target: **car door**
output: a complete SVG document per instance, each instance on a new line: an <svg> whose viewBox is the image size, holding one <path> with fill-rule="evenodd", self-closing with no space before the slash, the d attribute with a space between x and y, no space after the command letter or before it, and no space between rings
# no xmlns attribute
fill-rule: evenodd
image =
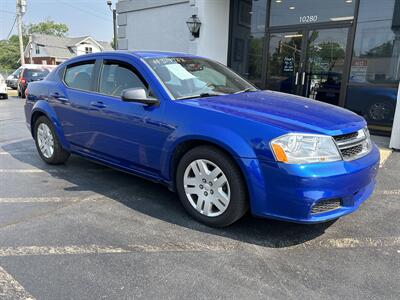
<svg viewBox="0 0 400 300"><path fill-rule="evenodd" d="M131 88L144 88L148 95L153 93L146 79L131 62L104 58L99 76L96 99L92 104L90 119L91 124L96 124L96 128L91 138L90 149L97 155L119 166L144 172L157 174L160 170L160 161L162 149L166 139L172 130L163 120L163 102L161 98L159 105L149 106L139 103L122 101L121 95L123 90Z"/></svg>
<svg viewBox="0 0 400 300"><path fill-rule="evenodd" d="M89 147L90 139L93 131L92 124L87 122L90 112L90 101L94 89L96 61L92 59L72 63L68 65L60 71L61 82L51 87L49 93L49 100L55 110L64 132L66 140L70 143L73 150L85 148Z"/></svg>

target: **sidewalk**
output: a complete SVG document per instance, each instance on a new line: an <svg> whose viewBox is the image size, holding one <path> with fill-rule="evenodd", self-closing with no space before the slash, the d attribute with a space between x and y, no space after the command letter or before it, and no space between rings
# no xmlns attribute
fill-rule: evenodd
<svg viewBox="0 0 400 300"><path fill-rule="evenodd" d="M388 137L372 135L371 138L373 141L378 147L380 151L381 159L380 166L383 166L384 164L392 153L394 151L393 150L389 148L390 138Z"/></svg>

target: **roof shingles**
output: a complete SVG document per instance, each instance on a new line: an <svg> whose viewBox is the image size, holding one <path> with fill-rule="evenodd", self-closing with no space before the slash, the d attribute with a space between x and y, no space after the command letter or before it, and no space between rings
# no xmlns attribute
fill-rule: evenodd
<svg viewBox="0 0 400 300"><path fill-rule="evenodd" d="M73 50L73 47L77 44L83 41L90 36L77 37L73 38L67 37L60 37L48 35L34 34L32 36L32 42L44 48L44 50L47 54L47 56L52 57L64 59L70 58L76 56L76 54ZM112 50L110 43L101 41L96 41L101 46L103 51L107 51Z"/></svg>

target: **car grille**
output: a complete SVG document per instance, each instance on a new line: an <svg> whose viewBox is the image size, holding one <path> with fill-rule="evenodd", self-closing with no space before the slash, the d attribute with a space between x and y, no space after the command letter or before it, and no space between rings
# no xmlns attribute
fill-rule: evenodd
<svg viewBox="0 0 400 300"><path fill-rule="evenodd" d="M323 200L316 203L312 206L311 211L312 214L316 214L325 212L337 209L337 208L341 207L341 200L339 199L330 199L328 200Z"/></svg>
<svg viewBox="0 0 400 300"><path fill-rule="evenodd" d="M367 154L371 147L371 143L368 134L362 129L359 131L347 134L336 136L333 137L339 149L344 160L348 161L356 159L361 157Z"/></svg>
<svg viewBox="0 0 400 300"><path fill-rule="evenodd" d="M358 156L363 150L363 146L361 144L352 147L341 150L341 152L344 158L351 158L355 156Z"/></svg>
<svg viewBox="0 0 400 300"><path fill-rule="evenodd" d="M358 132L354 132L352 133L347 134L336 136L335 135L335 139L337 142L349 140L356 138L357 138L358 134Z"/></svg>

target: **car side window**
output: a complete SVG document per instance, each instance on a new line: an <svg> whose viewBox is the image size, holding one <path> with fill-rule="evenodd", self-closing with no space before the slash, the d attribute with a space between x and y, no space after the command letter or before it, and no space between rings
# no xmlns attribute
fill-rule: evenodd
<svg viewBox="0 0 400 300"><path fill-rule="evenodd" d="M136 88L144 88L148 94L148 84L140 76L137 70L136 70L131 66L127 64L121 62L111 61L104 61L100 79L99 91L100 93L115 97L120 97L125 89Z"/></svg>
<svg viewBox="0 0 400 300"><path fill-rule="evenodd" d="M64 81L67 86L76 89L90 91L92 90L92 83L93 73L95 62L91 61L83 63L76 65L67 66L64 77Z"/></svg>

